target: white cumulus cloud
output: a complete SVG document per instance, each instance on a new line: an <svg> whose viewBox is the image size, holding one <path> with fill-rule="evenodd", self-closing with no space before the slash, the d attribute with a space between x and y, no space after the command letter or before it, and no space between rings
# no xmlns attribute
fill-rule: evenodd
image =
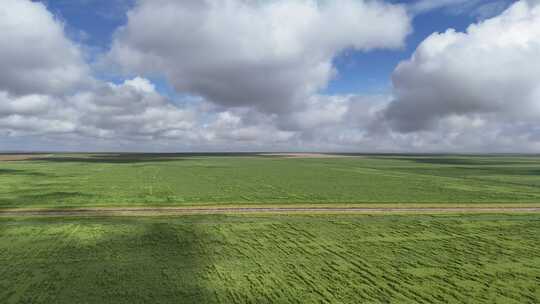
<svg viewBox="0 0 540 304"><path fill-rule="evenodd" d="M450 29L443 33L434 33L422 42L410 59L399 64L393 74L393 83L396 100L390 104L385 115L395 129L406 132L433 129L441 119L454 115L486 115L486 119L495 119L502 123L511 121L530 122L538 121L540 114L540 59L540 5L538 1L520 1L498 16L469 26L466 32L462 33Z"/></svg>
<svg viewBox="0 0 540 304"><path fill-rule="evenodd" d="M169 0L142 0L128 15L128 23L118 31L108 58L132 73L157 73L164 74L177 91L198 95L225 107L252 106L262 111L276 113L288 111L319 90L325 87L334 74L332 59L345 49L369 50L377 48L398 48L403 45L404 39L411 30L409 17L403 6L387 4L379 1L347 0L326 1L308 0L276 0L272 1L222 0L183 1Z"/></svg>
<svg viewBox="0 0 540 304"><path fill-rule="evenodd" d="M16 95L29 94L63 94L82 82L87 76L88 71L78 47L65 37L62 24L56 20L43 4L28 1L16 0L1 0L0 10L0 89Z"/></svg>

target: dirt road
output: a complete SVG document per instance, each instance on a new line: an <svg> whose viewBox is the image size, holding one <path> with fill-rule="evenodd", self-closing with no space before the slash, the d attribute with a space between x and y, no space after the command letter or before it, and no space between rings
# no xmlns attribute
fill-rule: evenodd
<svg viewBox="0 0 540 304"><path fill-rule="evenodd" d="M194 207L164 207L160 208L98 208L64 209L8 209L0 210L0 215L5 217L10 216L144 216L167 215L200 214L238 214L255 213L270 214L274 213L289 214L314 213L318 214L331 213L359 213L368 214L401 213L409 214L422 213L540 213L540 207L429 207L421 208L395 207L383 208L361 207Z"/></svg>

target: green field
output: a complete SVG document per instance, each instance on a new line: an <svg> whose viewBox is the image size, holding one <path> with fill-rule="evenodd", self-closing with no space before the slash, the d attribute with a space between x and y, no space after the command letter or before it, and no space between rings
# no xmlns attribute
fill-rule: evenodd
<svg viewBox="0 0 540 304"><path fill-rule="evenodd" d="M346 158L302 158L264 157L247 154L240 155L124 154L81 154L65 155L57 154L50 156L21 161L0 161L0 208L48 207L131 206L180 206L210 204L284 204L306 203L313 204L358 203L540 203L540 156L418 156L408 155L366 156Z"/></svg>
<svg viewBox="0 0 540 304"><path fill-rule="evenodd" d="M521 215L400 215L370 216L366 215L266 216L195 216L147 218L0 218L0 303L505 303L539 303L540 297L540 214Z"/></svg>
<svg viewBox="0 0 540 304"><path fill-rule="evenodd" d="M540 213L519 214L522 209L512 209L513 214L443 214L433 215L286 214L147 216L120 217L116 216L46 216L43 210L30 217L17 217L4 213L0 218L0 303L505 303L540 303ZM368 155L336 158L289 158L248 154L53 154L24 160L6 156L0 157L0 209L91 207L194 206L241 206L384 205L427 206L431 204L493 206L497 203L510 206L537 206L540 201L540 156L518 156Z"/></svg>

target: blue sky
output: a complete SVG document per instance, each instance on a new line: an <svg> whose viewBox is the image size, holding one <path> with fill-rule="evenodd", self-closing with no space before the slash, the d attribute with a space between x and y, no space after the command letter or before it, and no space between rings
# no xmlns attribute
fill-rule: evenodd
<svg viewBox="0 0 540 304"><path fill-rule="evenodd" d="M414 32L406 39L406 46L400 50L375 50L367 53L354 51L342 55L335 59L336 66L339 72L339 76L335 80L331 82L328 88L328 94L353 94L364 93L369 94L388 93L390 89L390 75L399 62L410 57L420 42L434 32L442 32L449 28L453 28L459 31L464 31L468 25L475 21L474 17L467 14L456 15L450 14L446 9L438 9L416 16L413 21Z"/></svg>
<svg viewBox="0 0 540 304"><path fill-rule="evenodd" d="M443 32L450 27L463 32L469 25L484 17L491 17L510 5L514 0L473 0L469 1L457 0L451 1L447 4L416 14L413 20L413 33L407 37L405 48L397 50L376 50L365 52L350 50L344 52L333 61L338 74L321 94L388 94L391 90L390 75L399 62L410 57L420 42L434 32ZM97 53L104 52L109 48L115 30L127 22L126 12L135 4L137 0L41 0L48 8L52 12L65 23L68 35L86 46L93 52ZM160 93L173 97L177 95L162 77L150 77ZM486 16L479 16L478 9L487 4L492 4L497 1L498 6ZM393 0L387 2L411 5L422 1ZM122 82L122 77L101 76L112 82Z"/></svg>
<svg viewBox="0 0 540 304"><path fill-rule="evenodd" d="M335 80L331 82L327 90L327 94L346 94L350 93L359 94L363 93L367 94L388 93L390 90L390 75L399 62L410 57L418 45L427 37L435 32L443 32L450 28L460 31L465 31L470 24L478 21L479 17L472 11L456 11L450 6L435 9L416 15L413 20L413 33L407 38L405 47L401 50L375 50L367 53L359 52L352 52L336 58L335 62L340 75ZM409 4L414 1L392 1L398 3ZM512 1L504 1L504 7L510 5ZM480 5L485 2L491 1L476 1Z"/></svg>

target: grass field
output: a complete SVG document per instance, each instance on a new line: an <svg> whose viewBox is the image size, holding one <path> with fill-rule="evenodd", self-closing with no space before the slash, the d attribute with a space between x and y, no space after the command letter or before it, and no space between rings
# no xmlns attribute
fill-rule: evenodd
<svg viewBox="0 0 540 304"><path fill-rule="evenodd" d="M131 206L177 206L211 204L281 204L392 203L540 203L540 156L414 156L398 155L337 158L301 158L265 157L247 154L238 155L126 154L83 154L65 155L57 154L46 157L39 157L29 160L0 161L0 208L48 207Z"/></svg>
<svg viewBox="0 0 540 304"><path fill-rule="evenodd" d="M503 209L497 214L396 214L374 215L348 214L276 214L149 216L106 216L99 212L85 217L65 216L50 217L40 212L33 217L14 217L8 213L0 217L0 303L487 303L539 303L540 296L540 212L505 214ZM0 209L22 211L26 208L47 208L106 207L121 207L282 206L396 206L461 205L493 206L497 203L513 206L540 205L540 156L491 156L367 155L355 157L287 158L278 156L181 154L54 154L45 156L0 155Z"/></svg>
<svg viewBox="0 0 540 304"><path fill-rule="evenodd" d="M272 216L196 216L144 218L0 218L0 303L506 303L540 303L540 214L524 215L402 215L370 216L366 215Z"/></svg>

